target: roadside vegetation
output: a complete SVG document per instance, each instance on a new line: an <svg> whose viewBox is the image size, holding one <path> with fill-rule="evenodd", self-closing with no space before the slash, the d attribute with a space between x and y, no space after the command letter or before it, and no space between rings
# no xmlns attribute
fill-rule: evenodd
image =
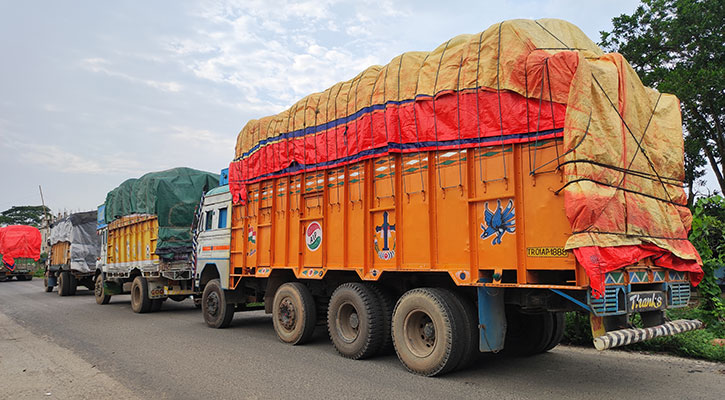
<svg viewBox="0 0 725 400"><path fill-rule="evenodd" d="M722 298L722 292L715 279L714 272L725 265L725 200L720 195L698 199L694 206L692 228L689 238L698 250L702 258L705 276L697 288L699 300L697 305L685 308L668 310L667 317L672 320L681 319L699 319L705 323L705 328L673 336L655 338L651 340L622 347L623 350L657 352L721 362L725 362L725 347L716 339L725 339L725 305ZM572 312L566 315L567 326L563 342L576 345L592 346L592 338L588 315ZM634 319L633 325L637 326L640 322Z"/></svg>

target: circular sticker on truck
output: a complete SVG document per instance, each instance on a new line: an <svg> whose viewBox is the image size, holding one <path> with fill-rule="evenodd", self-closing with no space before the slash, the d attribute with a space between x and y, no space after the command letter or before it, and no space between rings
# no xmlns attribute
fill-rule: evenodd
<svg viewBox="0 0 725 400"><path fill-rule="evenodd" d="M316 221L309 223L305 232L305 239L307 248L311 251L316 251L320 247L322 240L322 228L320 224Z"/></svg>

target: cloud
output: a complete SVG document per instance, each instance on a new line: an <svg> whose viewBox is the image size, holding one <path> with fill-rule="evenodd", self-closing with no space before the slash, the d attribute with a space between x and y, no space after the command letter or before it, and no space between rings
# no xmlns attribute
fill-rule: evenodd
<svg viewBox="0 0 725 400"><path fill-rule="evenodd" d="M220 87L233 87L237 96L226 104L245 112L242 118L249 119L281 111L308 94L325 90L336 82L352 78L369 66L386 62L395 55L386 50L390 40L361 40L372 38L380 23L388 23L406 14L389 2L357 2L333 0L293 2L243 1L208 1L194 12L195 24L190 35L170 38L166 48L183 69L188 71L202 82L210 82Z"/></svg>
<svg viewBox="0 0 725 400"><path fill-rule="evenodd" d="M137 173L144 170L145 165L137 160L132 155L121 152L99 153L90 153L84 149L69 150L64 147L54 144L28 142L8 133L1 133L0 138L0 148L4 148L16 155L18 162L31 164L42 165L49 171L65 173L86 174L129 173Z"/></svg>
<svg viewBox="0 0 725 400"><path fill-rule="evenodd" d="M113 71L107 67L111 64L108 60L101 58L86 58L81 61L81 66L90 71L96 73L101 73L111 77L115 77L123 79L133 83L139 83L166 92L180 92L184 87L178 82L169 81L167 82L134 77L125 73Z"/></svg>

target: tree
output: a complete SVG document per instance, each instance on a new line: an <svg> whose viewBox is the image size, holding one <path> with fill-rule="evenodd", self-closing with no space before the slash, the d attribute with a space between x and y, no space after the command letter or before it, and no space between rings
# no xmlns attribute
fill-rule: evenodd
<svg viewBox="0 0 725 400"><path fill-rule="evenodd" d="M40 206L14 206L0 213L0 225L29 225L37 227L41 227L42 218L45 213L50 213L50 209L48 207Z"/></svg>
<svg viewBox="0 0 725 400"><path fill-rule="evenodd" d="M725 194L725 122L723 115L725 108L725 9L725 0L644 0L632 15L623 14L612 19L614 28L611 32L601 32L601 46L608 51L617 51L626 58L637 72L645 85L656 87L660 91L674 94L680 99L683 113L683 121L686 131L686 181L692 198L694 183L705 173L702 169L708 161L718 181L721 192Z"/></svg>

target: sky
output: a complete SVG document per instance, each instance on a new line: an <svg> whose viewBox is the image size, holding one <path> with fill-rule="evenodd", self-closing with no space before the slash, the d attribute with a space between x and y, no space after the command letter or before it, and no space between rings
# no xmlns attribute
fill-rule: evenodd
<svg viewBox="0 0 725 400"><path fill-rule="evenodd" d="M46 204L54 213L92 210L105 201L106 193L127 179L149 172L184 166L218 173L233 159L236 136L248 120L281 112L306 95L324 90L339 81L350 79L370 65L384 65L402 52L418 50L429 51L458 34L481 32L494 23L513 18L561 18L578 25L592 40L599 41L599 31L612 29L611 18L634 10L639 2L628 0L589 1L573 0L516 1L330 0L297 1L253 0L183 1L78 1L0 0L0 211L19 205L40 205L39 184Z"/></svg>

